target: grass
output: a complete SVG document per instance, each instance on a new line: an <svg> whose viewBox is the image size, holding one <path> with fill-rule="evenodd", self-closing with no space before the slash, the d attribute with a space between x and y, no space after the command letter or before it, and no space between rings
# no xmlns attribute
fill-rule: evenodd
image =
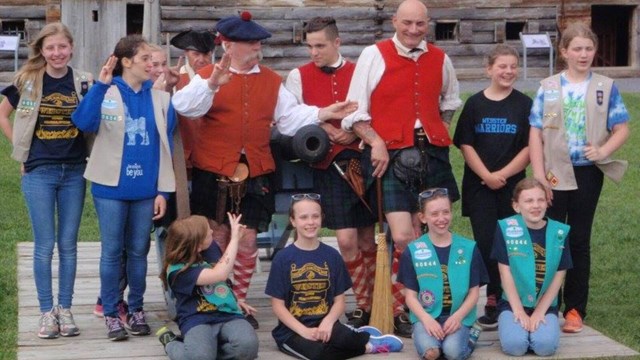
<svg viewBox="0 0 640 360"><path fill-rule="evenodd" d="M589 308L589 314L586 323L613 339L635 350L640 351L640 269L636 237L640 232L640 209L637 205L637 200L640 196L640 160L635 154L640 146L640 128L637 124L640 114L640 94L624 94L625 101L631 116L631 136L627 143L617 154L617 158L629 160L629 168L622 182L618 185L606 179L596 215L592 238L592 268ZM10 158L11 147L7 139L0 135L0 191L2 195L0 207L0 294L0 332L3 336L0 351L0 359L16 360L18 330L17 313L18 309L16 268L17 264L16 243L22 241L31 241L32 237L29 219L20 190L19 164ZM96 241L98 237L97 221L91 198L88 193L80 231L80 241ZM468 237L473 237L468 219L460 217L459 201L454 206L455 216L453 230ZM462 178L463 161L458 150L452 148L451 159L458 183Z"/></svg>

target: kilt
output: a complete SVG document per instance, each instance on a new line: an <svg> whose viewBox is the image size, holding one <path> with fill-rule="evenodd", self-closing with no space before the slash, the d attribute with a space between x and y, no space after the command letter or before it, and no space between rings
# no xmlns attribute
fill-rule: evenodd
<svg viewBox="0 0 640 360"><path fill-rule="evenodd" d="M458 189L449 160L449 147L437 147L427 143L426 148L426 152L428 156L428 169L422 180L422 187L419 189L412 189L400 181L393 173L393 163L399 150L390 150L389 153L390 160L388 168L382 176L382 185L383 209L384 213L401 211L413 213L418 212L419 208L418 195L421 191L435 187L443 187L448 189L450 199L453 202L457 201L460 197ZM377 208L376 179L372 176L373 168L371 162L371 148L367 145L362 155L362 163L367 189L367 196L371 205Z"/></svg>
<svg viewBox="0 0 640 360"><path fill-rule="evenodd" d="M273 182L271 178L271 173L253 178L247 179L247 191L240 203L240 212L242 215L242 223L251 229L255 229L259 232L263 232L267 230L273 213L275 212L275 197L271 190ZM205 216L210 219L215 219L217 206L218 188L218 181L219 175L200 169L194 167L192 174L192 191L190 200L191 204L192 213ZM227 196L226 207L227 211L231 211L232 205L231 199ZM228 218L225 217L225 223L228 223Z"/></svg>
<svg viewBox="0 0 640 360"><path fill-rule="evenodd" d="M314 169L313 173L314 183L314 190L321 195L321 202L324 215L323 220L323 226L333 230L349 228L360 228L369 226L375 223L376 219L372 213L364 206L356 194L338 172L332 165L325 170L318 169ZM345 150L336 157L336 161L348 160L354 157L360 157L359 153L349 150Z"/></svg>

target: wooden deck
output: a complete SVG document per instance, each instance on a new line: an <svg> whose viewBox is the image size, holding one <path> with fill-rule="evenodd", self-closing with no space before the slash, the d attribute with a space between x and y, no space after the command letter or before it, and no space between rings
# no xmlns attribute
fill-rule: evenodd
<svg viewBox="0 0 640 360"><path fill-rule="evenodd" d="M18 360L35 359L42 360L65 359L167 359L162 346L155 336L137 337L130 336L126 342L111 342L106 339L106 330L103 320L94 316L92 312L99 289L98 267L100 250L100 242L79 243L78 266L73 311L76 322L82 331L78 337L47 340L38 339L35 332L39 316L39 312L32 273L32 263L33 243L27 242L18 244L19 319ZM588 327L582 333L574 335L562 335L557 358L568 359L607 357L618 357L639 356L639 353L616 342ZM250 303L259 310L257 318L261 326L258 332L260 343L259 359L292 359L278 351L270 333L276 322L269 305L269 300L263 292L267 277L270 261L262 260L260 264L261 272L255 275L249 294ZM150 252L145 303L145 312L153 332L166 323L177 332L177 326L168 319L162 294L154 246ZM482 332L477 350L473 354L472 359L508 359L500 350L496 332ZM404 339L405 345L402 353L379 355L365 355L361 359L418 359L412 339ZM348 308L353 308L353 294L348 294ZM54 278L57 277L57 257L54 257ZM57 293L57 281L54 279L54 294ZM540 359L535 356L526 356L522 359ZM326 241L335 246L335 240L330 239Z"/></svg>

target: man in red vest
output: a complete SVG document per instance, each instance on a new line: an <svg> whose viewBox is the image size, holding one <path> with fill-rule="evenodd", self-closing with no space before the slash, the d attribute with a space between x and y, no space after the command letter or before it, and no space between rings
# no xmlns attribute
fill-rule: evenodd
<svg viewBox="0 0 640 360"><path fill-rule="evenodd" d="M174 95L172 101L177 112L188 117L202 117L193 150L192 194L191 201L193 213L215 218L218 198L218 180L222 177L232 177L241 162L249 168L249 178L246 184L246 193L242 198L239 205L242 221L247 228L240 242L234 269L234 292L249 321L256 329L259 325L253 316L255 309L246 304L246 295L256 263L257 253L256 237L258 232L266 231L275 207L271 176L276 167L269 147L271 127L274 123L282 135L292 136L303 125L316 124L329 119L342 118L355 110L355 102L341 102L322 108L298 104L296 98L285 88L279 75L268 68L259 64L262 57L261 41L272 36L267 30L252 20L250 12L244 12L239 16L233 16L222 19L217 23L218 40L225 51L220 63L202 68L188 85ZM231 211L239 206L227 198L227 208Z"/></svg>
<svg viewBox="0 0 640 360"><path fill-rule="evenodd" d="M351 132L346 132L340 128L340 119L333 119L321 124L331 140L331 147L325 159L311 165L314 169L314 189L321 195L323 210L325 214L323 226L335 231L340 251L350 274L356 299L356 309L347 315L349 324L355 327L368 325L371 310L373 281L375 269L376 250L373 226L375 219L346 181L342 178L335 166L346 169L352 159L360 159L359 139ZM317 17L309 20L305 27L306 41L312 62L291 71L287 78L286 88L292 92L301 103L318 106L325 106L345 100L355 65L343 58L339 51L341 42L335 19L328 17Z"/></svg>
<svg viewBox="0 0 640 360"><path fill-rule="evenodd" d="M370 199L375 199L375 178L381 178L383 185L383 203L385 215L395 246L392 268L392 282L394 298L394 323L396 335L411 337L411 325L404 311L404 299L401 293L402 286L396 280L399 256L410 241L417 238L420 233L420 227L416 217L419 192L432 187L446 188L452 201L458 200L459 194L449 160L449 146L451 142L448 131L449 125L456 108L460 106L458 83L449 57L440 49L425 41L429 23L426 6L418 0L405 0L399 6L392 20L396 32L392 39L387 39L364 49L357 63L347 98L358 102L358 110L342 121L343 129L355 132L366 144L363 154L363 170L368 179Z"/></svg>

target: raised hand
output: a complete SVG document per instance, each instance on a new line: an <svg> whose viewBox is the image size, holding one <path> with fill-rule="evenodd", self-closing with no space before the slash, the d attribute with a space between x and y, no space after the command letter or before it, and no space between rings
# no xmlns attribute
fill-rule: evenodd
<svg viewBox="0 0 640 360"><path fill-rule="evenodd" d="M102 83L109 85L111 84L113 77L113 71L117 63L118 59L118 58L113 55L111 55L107 60L105 64L101 69L98 80Z"/></svg>
<svg viewBox="0 0 640 360"><path fill-rule="evenodd" d="M176 65L172 67L169 67L166 73L165 77L165 81L166 91L170 92L173 88L178 82L180 77L179 70L183 65L184 61L184 57L180 56Z"/></svg>
<svg viewBox="0 0 640 360"><path fill-rule="evenodd" d="M214 65L213 71L208 79L208 85L211 90L214 90L223 85L229 82L231 75L232 75L229 70L231 62L231 58L229 54L225 53L222 57L220 61Z"/></svg>

